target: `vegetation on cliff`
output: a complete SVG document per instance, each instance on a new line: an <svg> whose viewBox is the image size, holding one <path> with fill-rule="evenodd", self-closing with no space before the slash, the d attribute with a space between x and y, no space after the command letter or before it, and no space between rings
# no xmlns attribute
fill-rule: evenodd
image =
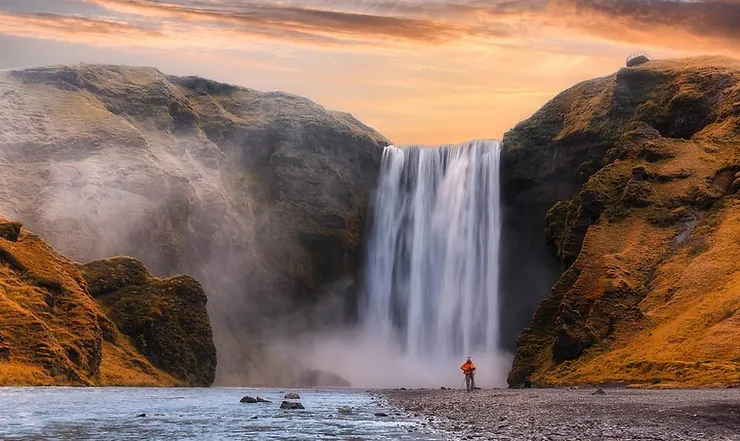
<svg viewBox="0 0 740 441"><path fill-rule="evenodd" d="M188 353L190 339L206 340L211 336L204 305L204 296L197 283L189 278L161 280L152 279L140 263L129 259L114 259L140 269L145 278L141 281L139 293L127 292L134 305L159 297L176 304L194 298L187 306L190 310L180 310L170 307L160 308L167 314L169 322L181 323L193 317L202 319L195 326L178 328L180 335L174 336L161 332L151 346L157 353L137 349L140 345L127 328L118 324L120 317L112 307L109 313L105 298L102 305L90 295L111 287L115 269L93 263L83 278L75 263L57 253L35 235L21 228L20 224L0 219L0 345L0 385L58 385L137 386L204 385L214 376L214 366L208 366L209 375L189 365L173 369L159 358L174 351ZM142 310L127 310L123 313L133 322L149 320ZM124 289L131 283L127 280L119 285Z"/></svg>
<svg viewBox="0 0 740 441"><path fill-rule="evenodd" d="M98 260L81 266L80 270L87 283L89 293L102 304L105 312L121 332L130 338L138 350L157 367L186 384L202 386L210 386L215 379L216 359L216 350L206 307L207 299L199 283L190 276L179 276L166 279L158 279L151 276L142 263L127 257L117 257L112 259Z"/></svg>
<svg viewBox="0 0 740 441"><path fill-rule="evenodd" d="M530 119L520 124L505 136L505 185L512 198L528 196L548 207L545 232L548 248L562 266L562 275L537 310L529 327L520 335L509 383L518 387L527 376L540 386L592 383L616 383L679 386L740 384L740 229L740 63L719 57L679 60L653 61L637 67L623 69L614 75L585 82L557 96Z"/></svg>
<svg viewBox="0 0 740 441"><path fill-rule="evenodd" d="M193 274L207 291L215 340L220 352L219 373L222 382L275 382L280 358L270 359L271 340L284 331L286 338L324 321L307 319L317 304L350 298L360 259L361 236L370 193L374 188L383 147L390 142L348 114L328 110L308 99L280 92L262 92L194 77L171 77L154 68L87 64L0 71L0 148L3 189L0 193L0 213L23 222L59 251L80 262L116 255L129 255L141 260L155 275ZM331 310L330 319L341 320L343 311Z"/></svg>

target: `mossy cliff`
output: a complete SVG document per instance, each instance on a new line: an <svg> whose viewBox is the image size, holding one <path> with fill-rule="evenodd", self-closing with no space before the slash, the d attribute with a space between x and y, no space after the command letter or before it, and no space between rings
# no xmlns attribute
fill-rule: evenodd
<svg viewBox="0 0 740 441"><path fill-rule="evenodd" d="M740 142L740 64L730 59L705 57L695 59L654 61L580 84L557 96L528 120L518 125L504 137L503 184L509 212L525 214L544 223L544 244L560 266L559 278L537 309L530 324L518 338L516 356L508 383L519 387L527 376L540 385L619 383L682 386L739 384L740 380Z"/></svg>
<svg viewBox="0 0 740 441"><path fill-rule="evenodd" d="M350 115L329 110L307 99L281 92L262 92L195 77L171 77L154 68L87 64L0 71L0 176L0 213L23 222L61 252L79 262L128 254L142 261L155 275L191 274L203 284L220 359L218 365L221 383L275 383L283 366L268 358L274 338L291 336L324 324L313 312L319 304L339 304L327 315L340 322L353 299L365 216L378 173L382 151L388 140Z"/></svg>
<svg viewBox="0 0 740 441"><path fill-rule="evenodd" d="M0 357L0 385L66 385L131 386L208 385L212 382L215 371L215 355L205 305L205 297L197 282L186 277L163 280L151 278L141 264L132 259L122 258L85 265L82 274L74 262L60 255L36 236L21 228L20 224L0 219ZM91 294L99 296L99 303Z"/></svg>

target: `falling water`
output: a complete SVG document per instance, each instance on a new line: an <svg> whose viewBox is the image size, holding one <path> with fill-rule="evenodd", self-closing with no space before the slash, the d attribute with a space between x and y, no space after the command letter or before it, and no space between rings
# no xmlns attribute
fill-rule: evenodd
<svg viewBox="0 0 740 441"><path fill-rule="evenodd" d="M499 341L498 263L501 220L499 181L500 142L495 141L475 141L461 145L436 148L412 147L387 147L384 152L373 214L373 229L370 237L364 296L361 314L365 331L378 338L397 341L404 353L417 359L436 360L464 357L469 354L491 354L498 351Z"/></svg>

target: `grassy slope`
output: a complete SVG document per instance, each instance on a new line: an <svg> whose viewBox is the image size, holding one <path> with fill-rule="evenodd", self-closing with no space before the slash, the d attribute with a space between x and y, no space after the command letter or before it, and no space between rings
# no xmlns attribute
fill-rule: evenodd
<svg viewBox="0 0 740 441"><path fill-rule="evenodd" d="M33 234L22 231L16 241L0 238L0 352L0 385L93 385L160 386L177 384L176 380L154 367L134 349L130 341L108 321L97 302L87 293L84 281L72 262L61 256ZM5 221L0 220L0 224L7 225Z"/></svg>
<svg viewBox="0 0 740 441"><path fill-rule="evenodd" d="M539 384L558 385L612 383L689 387L740 384L740 213L737 176L740 171L740 67L731 60L704 58L653 62L619 77L594 80L604 88L599 96L581 104L578 97L561 96L539 117L563 121L555 135L541 144L551 149L573 148L579 141L560 143L563 139L588 133L608 148L602 167L585 182L575 198L558 203L548 214L548 240L566 270L548 297L542 302L531 324L520 337L510 381L515 386L527 375ZM515 147L532 148L518 132Z"/></svg>

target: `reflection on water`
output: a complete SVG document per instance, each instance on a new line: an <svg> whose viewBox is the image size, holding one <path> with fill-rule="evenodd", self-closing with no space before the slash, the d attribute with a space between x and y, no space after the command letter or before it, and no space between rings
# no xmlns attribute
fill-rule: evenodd
<svg viewBox="0 0 740 441"><path fill-rule="evenodd" d="M0 440L218 440L225 439L286 440L419 440L432 438L415 431L416 423L375 401L368 394L357 391L298 391L307 410L291 411L278 409L285 391L266 389L225 388L193 389L170 388L164 389L132 388L0 388ZM245 395L260 396L273 401L272 403L242 404L238 401ZM339 406L351 406L356 411L351 415L339 415ZM390 414L389 418L375 417L378 411Z"/></svg>

